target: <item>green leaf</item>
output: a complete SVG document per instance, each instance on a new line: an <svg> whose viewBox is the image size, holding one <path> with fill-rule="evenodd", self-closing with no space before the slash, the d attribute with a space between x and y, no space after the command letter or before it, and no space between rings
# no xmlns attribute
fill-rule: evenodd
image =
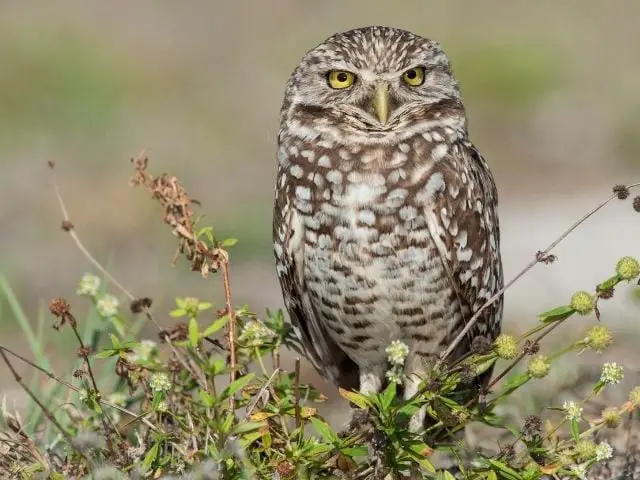
<svg viewBox="0 0 640 480"><path fill-rule="evenodd" d="M163 391L159 391L154 394L154 396L152 400L152 410L156 411L160 403L165 400L165 394Z"/></svg>
<svg viewBox="0 0 640 480"><path fill-rule="evenodd" d="M222 359L218 359L214 361L209 370L212 376L216 376L226 371L226 364L224 360Z"/></svg>
<svg viewBox="0 0 640 480"><path fill-rule="evenodd" d="M436 473L436 469L432 462L428 459L426 455L433 450L429 446L422 442L417 442L409 446L409 450L405 450L420 466L423 469L431 473Z"/></svg>
<svg viewBox="0 0 640 480"><path fill-rule="evenodd" d="M213 307L213 303L209 302L199 302L198 305L198 311L204 311L212 308Z"/></svg>
<svg viewBox="0 0 640 480"><path fill-rule="evenodd" d="M609 289L614 287L620 282L621 278L620 276L616 274L603 282L601 284L597 285L597 291L609 290Z"/></svg>
<svg viewBox="0 0 640 480"><path fill-rule="evenodd" d="M475 371L476 375L480 375L488 370L491 366L495 364L498 358L496 354L492 352L492 354L480 357L478 357L478 362L475 367ZM490 357L483 360L482 359L486 357Z"/></svg>
<svg viewBox="0 0 640 480"><path fill-rule="evenodd" d="M605 388L606 384L606 383L600 380L599 380L594 387L593 391L594 391L595 394L599 394Z"/></svg>
<svg viewBox="0 0 640 480"><path fill-rule="evenodd" d="M148 471L156 460L158 456L160 447L160 442L155 442L149 450L146 455L143 461L143 466L145 471Z"/></svg>
<svg viewBox="0 0 640 480"><path fill-rule="evenodd" d="M528 372L524 372L519 374L513 375L508 379L504 386L504 390L500 392L499 396L503 397L510 394L516 390L529 381L531 377Z"/></svg>
<svg viewBox="0 0 640 480"><path fill-rule="evenodd" d="M114 349L119 349L121 348L121 344L120 341L116 335L110 333L109 335L111 340L113 350Z"/></svg>
<svg viewBox="0 0 640 480"><path fill-rule="evenodd" d="M102 359L118 355L119 354L119 350L110 349L106 349L102 351L95 354L94 355L95 358Z"/></svg>
<svg viewBox="0 0 640 480"><path fill-rule="evenodd" d="M235 435L254 431L264 427L268 426L268 422L264 421L246 421L237 425L232 429L231 434Z"/></svg>
<svg viewBox="0 0 640 480"><path fill-rule="evenodd" d="M251 382L255 376L254 372L246 375L237 379L225 388L221 395L222 398L227 398L233 395L244 387Z"/></svg>
<svg viewBox="0 0 640 480"><path fill-rule="evenodd" d="M223 317L217 319L210 325L201 333L201 338L210 336L225 326L228 320L228 315L224 315Z"/></svg>
<svg viewBox="0 0 640 480"><path fill-rule="evenodd" d="M241 437L240 442L239 442L241 447L246 449L247 448L254 442L262 437L262 432L258 431L250 433L249 433Z"/></svg>
<svg viewBox="0 0 640 480"><path fill-rule="evenodd" d="M173 310L168 314L173 318L177 318L182 317L186 315L186 310L182 308L178 308Z"/></svg>
<svg viewBox="0 0 640 480"><path fill-rule="evenodd" d="M234 414L227 414L220 428L221 433L226 434L231 429L234 419L235 419Z"/></svg>
<svg viewBox="0 0 640 480"><path fill-rule="evenodd" d="M339 439L336 435L331 429L328 424L319 419L315 417L311 417L310 420L315 429L318 433L326 442L330 443L334 443Z"/></svg>
<svg viewBox="0 0 640 480"><path fill-rule="evenodd" d="M487 479L485 480L498 480L497 474L493 471L489 471L491 472L488 472Z"/></svg>
<svg viewBox="0 0 640 480"><path fill-rule="evenodd" d="M554 308L537 316L540 321L546 324L551 322L563 320L569 317L575 313L575 310L571 306L567 305Z"/></svg>
<svg viewBox="0 0 640 480"><path fill-rule="evenodd" d="M188 325L188 334L190 342L191 347L195 349L198 347L199 342L200 338L198 328L198 323L195 317L190 317Z"/></svg>
<svg viewBox="0 0 640 480"><path fill-rule="evenodd" d="M577 442L579 440L580 434L580 430L579 425L577 419L575 419L575 418L571 420L571 430L573 439Z"/></svg>
<svg viewBox="0 0 640 480"><path fill-rule="evenodd" d="M456 480L454 476L448 471L444 471L444 476L445 480Z"/></svg>
<svg viewBox="0 0 640 480"><path fill-rule="evenodd" d="M340 452L348 456L352 457L363 456L368 455L368 448L365 446L355 446L353 447L348 447L342 448L341 447Z"/></svg>
<svg viewBox="0 0 640 480"><path fill-rule="evenodd" d="M371 401L362 394L340 388L339 389L339 394L344 398L348 400L356 405L362 409L368 409L371 405Z"/></svg>
<svg viewBox="0 0 640 480"><path fill-rule="evenodd" d="M214 404L215 402L213 397L207 392L203 390L199 390L198 392L200 397L204 404L207 408L211 408Z"/></svg>
<svg viewBox="0 0 640 480"><path fill-rule="evenodd" d="M383 411L386 411L392 405L393 400L396 396L396 384L391 381L384 391L379 397L380 397L381 406Z"/></svg>
<svg viewBox="0 0 640 480"><path fill-rule="evenodd" d="M497 470L498 470L503 477L509 480L522 480L522 478L516 471L512 469L502 462L496 460L490 459L486 460Z"/></svg>
<svg viewBox="0 0 640 480"><path fill-rule="evenodd" d="M237 239L233 238L227 238L220 242L220 245L223 247L230 247L235 245L238 241Z"/></svg>
<svg viewBox="0 0 640 480"><path fill-rule="evenodd" d="M199 238L204 235L209 241L212 244L214 239L213 234L213 227L209 226L201 228L197 233L195 237Z"/></svg>

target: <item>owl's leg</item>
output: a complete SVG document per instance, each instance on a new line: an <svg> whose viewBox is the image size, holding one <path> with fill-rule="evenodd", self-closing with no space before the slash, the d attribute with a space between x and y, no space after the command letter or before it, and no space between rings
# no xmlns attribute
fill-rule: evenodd
<svg viewBox="0 0 640 480"><path fill-rule="evenodd" d="M408 400L418 393L420 384L427 374L427 371L424 358L414 352L409 355L405 363L404 399ZM410 418L409 429L412 433L417 433L424 429L424 423L426 415L426 406L424 406Z"/></svg>
<svg viewBox="0 0 640 480"><path fill-rule="evenodd" d="M370 395L375 393L379 393L382 387L382 382L384 378L386 365L379 365L367 370L362 369L359 377L360 381L360 385L359 392L365 395Z"/></svg>

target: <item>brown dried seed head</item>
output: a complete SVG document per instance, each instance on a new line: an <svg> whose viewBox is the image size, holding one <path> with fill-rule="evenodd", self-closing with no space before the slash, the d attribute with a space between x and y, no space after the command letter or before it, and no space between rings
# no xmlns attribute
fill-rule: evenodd
<svg viewBox="0 0 640 480"><path fill-rule="evenodd" d="M614 195L615 193L619 199L623 200L629 197L629 189L624 185L615 185L613 188Z"/></svg>
<svg viewBox="0 0 640 480"><path fill-rule="evenodd" d="M75 369L72 374L73 377L76 378L82 378L85 374L86 372L82 369Z"/></svg>
<svg viewBox="0 0 640 480"><path fill-rule="evenodd" d="M70 306L68 302L64 298L58 297L50 301L49 305L49 309L52 314L57 317L65 317L70 314Z"/></svg>
<svg viewBox="0 0 640 480"><path fill-rule="evenodd" d="M515 447L512 445L505 445L501 447L499 455L502 459L508 460L512 460L515 456Z"/></svg>
<svg viewBox="0 0 640 480"><path fill-rule="evenodd" d="M174 325L169 331L165 330L159 331L159 336L162 342L166 342L168 338L171 341L180 341L188 339L188 327L187 323L183 322Z"/></svg>
<svg viewBox="0 0 640 480"><path fill-rule="evenodd" d="M134 313L140 313L144 310L151 307L153 301L148 297L144 297L133 300L130 305L130 310Z"/></svg>
<svg viewBox="0 0 640 480"><path fill-rule="evenodd" d="M556 261L557 260L557 256L552 254L546 254L542 251L538 251L536 254L536 260L541 263L550 264Z"/></svg>
<svg viewBox="0 0 640 480"><path fill-rule="evenodd" d="M282 477L286 478L290 478L295 472L295 468L293 464L291 462L287 461L282 461L276 466L276 470L278 474Z"/></svg>
<svg viewBox="0 0 640 480"><path fill-rule="evenodd" d="M540 417L534 415L530 415L525 418L523 428L523 433L526 435L532 435L541 432L542 428L542 421Z"/></svg>
<svg viewBox="0 0 640 480"><path fill-rule="evenodd" d="M129 372L136 368L128 362L128 361L121 357L119 357L116 363L115 367L115 371L118 376L124 378L128 378Z"/></svg>
<svg viewBox="0 0 640 480"><path fill-rule="evenodd" d="M89 355L91 352L91 348L86 346L84 347L79 347L76 352L77 357L87 359Z"/></svg>
<svg viewBox="0 0 640 480"><path fill-rule="evenodd" d="M66 232L68 232L74 228L74 224L72 222L68 220L64 220L61 224L61 228Z"/></svg>
<svg viewBox="0 0 640 480"><path fill-rule="evenodd" d="M179 360L173 356L167 360L167 368L169 372L174 373L178 373L183 369L182 365Z"/></svg>
<svg viewBox="0 0 640 480"><path fill-rule="evenodd" d="M609 299L613 297L614 293L615 292L614 287L610 287L606 289L598 289L598 296L602 299Z"/></svg>
<svg viewBox="0 0 640 480"><path fill-rule="evenodd" d="M535 342L535 343L530 340L526 340L523 346L523 350L526 354L530 355L534 355L538 353L540 349L540 347L539 343Z"/></svg>
<svg viewBox="0 0 640 480"><path fill-rule="evenodd" d="M640 212L640 196L636 196L633 200L633 204L632 202L633 207L636 212Z"/></svg>

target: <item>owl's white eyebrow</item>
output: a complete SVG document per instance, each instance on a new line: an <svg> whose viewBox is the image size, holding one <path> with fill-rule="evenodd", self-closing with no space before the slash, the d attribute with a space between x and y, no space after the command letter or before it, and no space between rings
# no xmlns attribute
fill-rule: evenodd
<svg viewBox="0 0 640 480"><path fill-rule="evenodd" d="M364 81L368 81L368 82L376 80L378 78L378 74L370 70L364 70L360 69L362 70L358 70L358 74Z"/></svg>

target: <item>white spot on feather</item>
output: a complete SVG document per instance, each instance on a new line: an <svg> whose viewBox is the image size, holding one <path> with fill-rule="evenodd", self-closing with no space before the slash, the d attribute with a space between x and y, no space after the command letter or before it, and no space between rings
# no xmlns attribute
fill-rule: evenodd
<svg viewBox="0 0 640 480"><path fill-rule="evenodd" d="M330 168L331 168L331 162L328 156L326 155L322 155L318 160L318 165L323 167Z"/></svg>
<svg viewBox="0 0 640 480"><path fill-rule="evenodd" d="M420 190L416 196L416 201L426 203L433 199L436 193L443 191L445 189L445 185L443 176L440 172L436 172L430 176L424 187Z"/></svg>
<svg viewBox="0 0 640 480"><path fill-rule="evenodd" d="M297 198L301 200L310 200L311 196L311 192L309 188L304 186L297 186L295 192Z"/></svg>
<svg viewBox="0 0 640 480"><path fill-rule="evenodd" d="M335 184L340 184L342 181L342 174L340 171L334 170L330 170L326 175L327 180L332 183Z"/></svg>

